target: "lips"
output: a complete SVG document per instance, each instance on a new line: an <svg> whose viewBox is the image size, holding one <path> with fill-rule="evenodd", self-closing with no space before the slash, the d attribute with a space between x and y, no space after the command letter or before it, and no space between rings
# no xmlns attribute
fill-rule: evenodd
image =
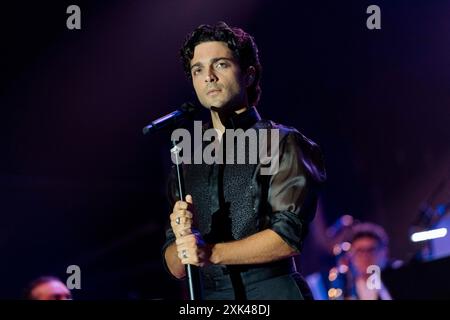
<svg viewBox="0 0 450 320"><path fill-rule="evenodd" d="M207 95L210 95L215 94L221 91L220 89L212 89L211 91L210 89L207 93Z"/></svg>

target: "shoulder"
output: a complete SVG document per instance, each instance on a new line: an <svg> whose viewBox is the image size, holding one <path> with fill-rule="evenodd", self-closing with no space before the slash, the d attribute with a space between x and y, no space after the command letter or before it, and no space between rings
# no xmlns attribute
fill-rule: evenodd
<svg viewBox="0 0 450 320"><path fill-rule="evenodd" d="M297 129L293 127L284 125L270 120L261 120L256 123L255 127L258 129L276 129L279 131L280 143L283 144L289 143L288 144L294 143L292 144L299 144L302 151L306 151L315 149L320 153L320 147L312 140L307 137L303 134Z"/></svg>
<svg viewBox="0 0 450 320"><path fill-rule="evenodd" d="M298 159L302 162L304 167L317 182L321 183L326 180L326 173L322 151L318 144L306 136L297 129L293 127L284 125L270 120L260 120L255 127L269 129L278 129L280 142L279 147L281 157L286 154L293 155L295 154Z"/></svg>

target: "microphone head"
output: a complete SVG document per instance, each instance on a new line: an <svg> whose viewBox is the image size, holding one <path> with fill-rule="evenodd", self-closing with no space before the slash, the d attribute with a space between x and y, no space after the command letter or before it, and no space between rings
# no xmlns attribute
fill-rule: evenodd
<svg viewBox="0 0 450 320"><path fill-rule="evenodd" d="M180 110L188 114L194 114L201 111L202 109L195 104L191 102L186 102L182 104L179 110Z"/></svg>
<svg viewBox="0 0 450 320"><path fill-rule="evenodd" d="M171 113L153 121L148 125L142 129L143 134L145 135L149 133L157 131L165 127L171 127L179 124L188 119L192 119L194 115L201 111L203 109L191 102L187 102L182 104L179 108Z"/></svg>

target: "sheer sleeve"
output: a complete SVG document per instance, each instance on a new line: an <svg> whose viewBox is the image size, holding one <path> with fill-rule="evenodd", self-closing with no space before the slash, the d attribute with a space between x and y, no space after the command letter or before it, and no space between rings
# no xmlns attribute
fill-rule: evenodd
<svg viewBox="0 0 450 320"><path fill-rule="evenodd" d="M321 152L319 147L314 143L296 131L292 131L283 137L280 143L279 154L279 170L270 179L268 195L268 201L272 209L272 213L270 217L269 228L276 232L283 240L298 252L301 250L303 240L308 232L308 226L314 217L316 209L318 196L318 189L325 180L326 176Z"/></svg>

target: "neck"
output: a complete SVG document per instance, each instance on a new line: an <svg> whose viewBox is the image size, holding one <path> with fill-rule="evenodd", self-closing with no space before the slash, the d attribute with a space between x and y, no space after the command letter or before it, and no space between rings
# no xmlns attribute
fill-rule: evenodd
<svg viewBox="0 0 450 320"><path fill-rule="evenodd" d="M211 110L211 116L213 127L218 130L219 130L221 136L225 131L225 126L222 122L222 121L218 112ZM234 111L234 113L239 114L243 112L249 108L246 106Z"/></svg>

